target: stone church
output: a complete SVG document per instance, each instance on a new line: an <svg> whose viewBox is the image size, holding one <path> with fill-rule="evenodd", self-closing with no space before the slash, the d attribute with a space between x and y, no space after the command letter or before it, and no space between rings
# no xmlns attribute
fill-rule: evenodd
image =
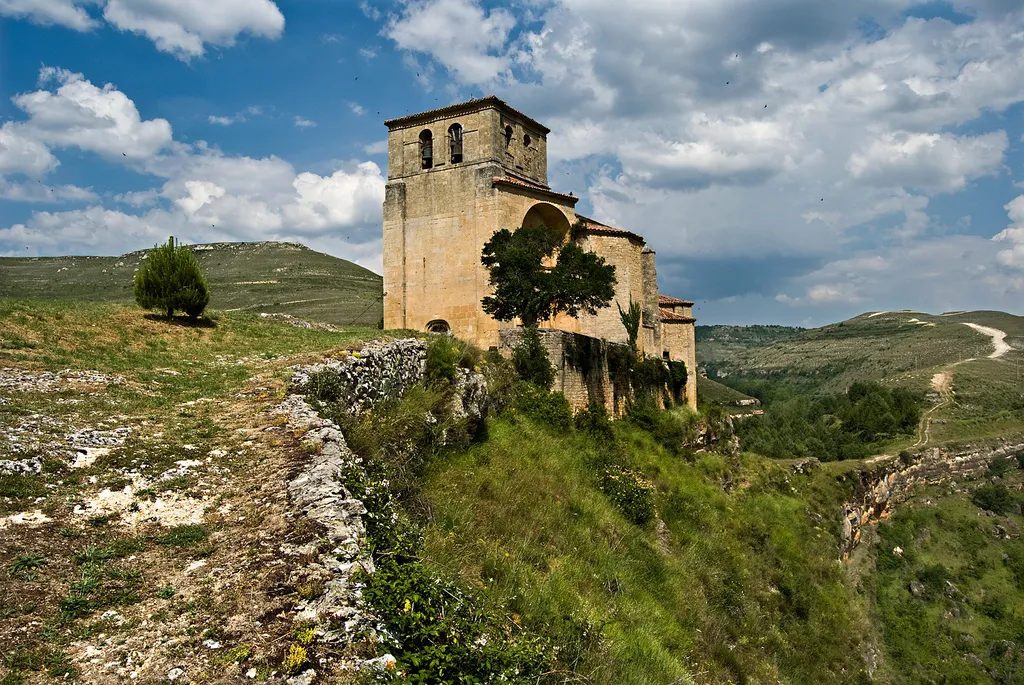
<svg viewBox="0 0 1024 685"><path fill-rule="evenodd" d="M563 315L542 325L616 342L628 342L615 302L626 308L631 300L642 304L643 318L638 344L642 354L686 362L688 373L687 398L692 407L696 401L696 374L693 302L658 294L654 251L639 234L600 223L574 212L579 198L550 189L547 177L547 127L516 110L494 95L385 121L388 131L388 181L383 209L384 327L447 332L485 348L499 344L499 330L515 324L495 320L482 310L481 299L490 293L487 271L481 263L481 249L497 230L542 224L569 233L570 226L579 220L585 226L578 243L616 266L617 285L612 306L574 318Z"/></svg>

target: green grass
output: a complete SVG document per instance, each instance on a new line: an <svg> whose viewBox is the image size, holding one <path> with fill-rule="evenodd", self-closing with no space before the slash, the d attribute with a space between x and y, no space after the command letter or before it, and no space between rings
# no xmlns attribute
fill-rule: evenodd
<svg viewBox="0 0 1024 685"><path fill-rule="evenodd" d="M882 631L889 670L903 683L955 682L960 683L1020 683L1024 677L1024 655L1018 647L1024 640L1024 545L1018 536L1024 521L1018 513L982 518L969 493L951 493L936 487L923 491L880 528L873 574L866 579L876 605L875 611ZM1024 472L1008 473L1009 483L1019 485L1024 479ZM1019 531L1008 541L1003 531ZM900 557L891 551L898 546L904 551ZM981 482L970 485L973 491Z"/></svg>
<svg viewBox="0 0 1024 685"><path fill-rule="evenodd" d="M753 399L752 397L720 383L698 375L697 380L697 394L698 398L701 403L713 403L720 404L724 406L738 406L740 402Z"/></svg>
<svg viewBox="0 0 1024 685"><path fill-rule="evenodd" d="M196 256L211 288L211 309L285 313L312 320L344 325L375 326L382 317L382 280L380 276L358 265L292 243L263 242L259 243L218 243L196 247ZM75 299L106 302L131 302L133 275L146 251L139 251L116 257L84 257L0 258L0 282L5 284L5 295L18 298L53 299ZM0 349L29 349L36 344L30 339L6 331L0 337Z"/></svg>
<svg viewBox="0 0 1024 685"><path fill-rule="evenodd" d="M629 464L657 485L656 505L665 527L632 525L600 489L601 443L582 434L552 433L525 420L490 421L487 440L433 467L426 480L424 495L430 502L431 519L426 531L427 562L459 575L492 602L539 632L578 639L581 624L599 632L603 639L588 639L581 649L578 670L598 683L738 682L860 682L859 640L864 620L835 560L836 540L831 527L819 527L806 514L806 505L792 488L799 483L779 467L750 455L741 462L709 453L692 463L668 453L651 435L623 421L614 426L618 443L628 456ZM750 485L726 494L720 485L727 472Z"/></svg>

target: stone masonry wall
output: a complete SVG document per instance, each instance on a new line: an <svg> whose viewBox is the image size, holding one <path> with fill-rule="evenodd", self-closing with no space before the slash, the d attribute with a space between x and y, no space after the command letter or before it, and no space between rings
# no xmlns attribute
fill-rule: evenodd
<svg viewBox="0 0 1024 685"><path fill-rule="evenodd" d="M976 477L982 474L994 458L1013 455L1024 449L1024 443L1006 445L996 448L968 448L950 452L942 448L932 448L921 455L916 463L905 465L899 460L894 458L877 464L876 470L865 470L862 474L862 481L858 496L855 500L844 505L841 555L845 560L860 541L862 526L875 523L891 515L894 505L906 499L914 487Z"/></svg>
<svg viewBox="0 0 1024 685"><path fill-rule="evenodd" d="M555 329L539 329L538 333L542 344L547 352L556 374L551 390L563 393L574 411L585 408L591 401L603 404L611 416L618 416L625 410L625 394L629 389L617 388L610 375L608 364L608 350L613 347L624 348L625 346L591 337ZM523 328L509 328L500 330L500 350L507 355L522 341Z"/></svg>

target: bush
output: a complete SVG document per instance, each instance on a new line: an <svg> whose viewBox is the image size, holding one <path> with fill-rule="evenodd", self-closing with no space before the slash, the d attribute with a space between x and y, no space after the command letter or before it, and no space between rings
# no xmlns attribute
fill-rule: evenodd
<svg viewBox="0 0 1024 685"><path fill-rule="evenodd" d="M668 367L669 383L674 400L678 402L684 401L686 386L688 378L688 371L685 362L681 361L668 361Z"/></svg>
<svg viewBox="0 0 1024 685"><path fill-rule="evenodd" d="M987 471L987 475L990 477L1003 477L1014 467L1010 459L1005 457L995 457L989 464Z"/></svg>
<svg viewBox="0 0 1024 685"><path fill-rule="evenodd" d="M573 424L573 415L568 401L562 393L551 393L530 383L526 383L513 404L513 408L516 412L526 416L540 424L562 432L571 431Z"/></svg>
<svg viewBox="0 0 1024 685"><path fill-rule="evenodd" d="M536 328L530 327L524 327L522 340L513 350L512 359L513 365L522 380L535 385L546 390L550 388L554 381L555 374L546 350L541 343L540 337Z"/></svg>
<svg viewBox="0 0 1024 685"><path fill-rule="evenodd" d="M172 317L177 309L194 318L200 316L208 305L210 297L208 286L191 248L174 244L174 238L170 237L165 245L154 247L136 273L134 280L134 294L137 302L142 308L166 312L167 317Z"/></svg>
<svg viewBox="0 0 1024 685"><path fill-rule="evenodd" d="M433 387L442 386L454 380L458 368L473 369L481 362L482 355L479 349L464 341L449 335L432 335L429 340L426 352L427 356L425 376L427 384Z"/></svg>
<svg viewBox="0 0 1024 685"><path fill-rule="evenodd" d="M645 394L655 396L662 391L669 383L669 371L663 360L653 357L647 357L637 362L632 372L632 385L636 395Z"/></svg>
<svg viewBox="0 0 1024 685"><path fill-rule="evenodd" d="M980 487L972 493L971 500L975 505L984 510L991 511L1000 515L1005 514L1013 508L1015 502L1013 495L1005 486L1001 485L988 485Z"/></svg>
<svg viewBox="0 0 1024 685"><path fill-rule="evenodd" d="M586 408L577 413L574 419L574 423L577 430L590 435L602 442L614 441L615 437L605 405L591 401Z"/></svg>
<svg viewBox="0 0 1024 685"><path fill-rule="evenodd" d="M343 387L337 372L327 368L323 368L310 374L309 380L306 386L306 394L314 404L329 405L341 398Z"/></svg>
<svg viewBox="0 0 1024 685"><path fill-rule="evenodd" d="M638 525L642 525L653 519L655 515L654 493L655 489L654 485L640 474L631 470L612 467L605 470L602 476L601 489L624 515L629 520Z"/></svg>

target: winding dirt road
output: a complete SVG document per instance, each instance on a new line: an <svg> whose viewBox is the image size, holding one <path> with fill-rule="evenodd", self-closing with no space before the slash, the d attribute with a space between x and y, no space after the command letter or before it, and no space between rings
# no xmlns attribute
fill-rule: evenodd
<svg viewBox="0 0 1024 685"><path fill-rule="evenodd" d="M942 397L941 401L926 412L922 418L917 431L918 438L913 447L923 447L927 445L930 439L930 430L932 414L941 408L948 406L953 400L952 382L953 378L953 369L960 364L976 361L974 357L950 364L933 376L931 383L932 388ZM962 323L980 333L991 337L994 350L987 358L992 359L998 359L1014 348L1005 342L1006 333L997 329L973 323Z"/></svg>

